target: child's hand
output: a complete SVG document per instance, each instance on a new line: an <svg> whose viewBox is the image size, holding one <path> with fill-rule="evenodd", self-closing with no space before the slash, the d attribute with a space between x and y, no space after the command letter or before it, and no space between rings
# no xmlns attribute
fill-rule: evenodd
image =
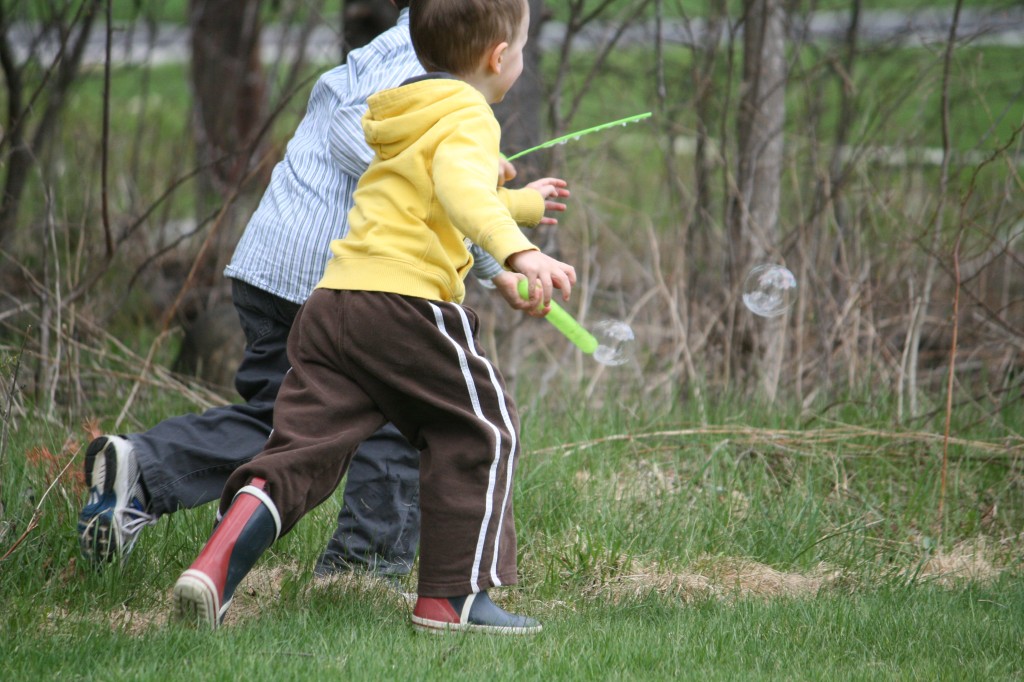
<svg viewBox="0 0 1024 682"><path fill-rule="evenodd" d="M503 158L499 158L498 177L498 186L500 187L514 179L517 175L517 171L514 165L510 162Z"/></svg>
<svg viewBox="0 0 1024 682"><path fill-rule="evenodd" d="M577 281L574 268L540 252L531 250L514 253L508 259L508 264L515 270L523 274L531 284L529 289L530 293L530 304L535 307L540 306L544 315L549 312L552 292L554 288L561 289L563 301L569 301L572 285Z"/></svg>
<svg viewBox="0 0 1024 682"><path fill-rule="evenodd" d="M561 179L549 177L534 181L525 186L539 192L545 200L545 210L563 212L566 210L566 204L557 201L551 199L560 199L570 196L570 192L567 188L567 182ZM544 217L539 224L557 224L557 219L548 217Z"/></svg>
<svg viewBox="0 0 1024 682"><path fill-rule="evenodd" d="M518 290L518 283L520 279L525 279L523 275L507 271L503 271L490 280L500 295L513 309L521 310L534 317L544 317L545 311L539 307L537 302L531 304L530 300L522 298Z"/></svg>

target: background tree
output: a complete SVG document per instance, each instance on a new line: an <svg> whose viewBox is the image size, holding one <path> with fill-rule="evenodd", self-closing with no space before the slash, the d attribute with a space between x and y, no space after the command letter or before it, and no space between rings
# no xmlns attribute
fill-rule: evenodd
<svg viewBox="0 0 1024 682"><path fill-rule="evenodd" d="M341 7L343 38L341 49L342 62L350 50L364 46L380 34L392 27L397 19L399 11L392 3L375 0L344 0Z"/></svg>
<svg viewBox="0 0 1024 682"><path fill-rule="evenodd" d="M222 199L229 189L235 188L250 170L254 158L258 158L258 147L253 147L266 117L266 80L260 54L261 0L189 0L189 25L191 40L190 78L192 83L194 133L198 159L204 181L210 192Z"/></svg>
<svg viewBox="0 0 1024 682"><path fill-rule="evenodd" d="M3 129L0 133L0 156L3 160L3 183L0 198L0 248L6 244L17 224L22 198L31 173L50 141L69 93L75 84L84 50L103 3L99 0L89 0L74 6L62 2L34 3L32 8L3 0L0 4L0 62L6 86L6 106ZM19 47L27 47L22 57L18 57Z"/></svg>
<svg viewBox="0 0 1024 682"><path fill-rule="evenodd" d="M538 243L578 265L581 280L571 307L586 324L614 317L633 324L642 358L617 370L596 369L544 325L511 315L490 296L472 294L487 346L509 371L529 369L537 395L582 381L588 396L618 381L647 396L670 399L722 390L791 398L803 406L844 391L868 390L907 401L906 420L934 415L936 382L948 382L951 346L959 350L955 379L976 389L970 399L991 405L1020 392L1022 349L1020 150L1019 83L990 67L1002 49L974 44L975 37L1004 29L1005 19L972 7L958 30L952 6L927 14L947 31L925 50L906 38L920 20L912 12L895 32L859 0L825 13L816 4L750 0L735 6L674 0L531 0L534 34L525 75L498 111L504 122L505 152L628 114L653 110L653 120L520 159L522 177L548 172L566 176L574 188L570 211ZM265 179L302 114L311 82L346 49L336 3L302 0L191 1L194 14L166 15L171 2L106 5L95 1L0 2L0 64L4 77L0 178L4 182L0 285L0 347L25 349L41 402L70 410L101 389L78 357L105 358L174 333L163 324L184 290L208 293L187 272L207 272L206 284L220 282L220 269L196 258L227 259ZM800 294L788 317L765 321L738 307L739 285L753 261L784 260L800 281ZM154 378L168 357L148 350L139 364L116 375ZM210 11L236 12L231 19L203 22ZM184 49L179 61L161 62L167 50ZM202 154L188 146L194 134L202 141ZM196 205L201 183L209 204ZM950 330L970 319L956 339ZM946 308L959 293L958 313ZM387 0L362 0L379 9Z"/></svg>
<svg viewBox="0 0 1024 682"><path fill-rule="evenodd" d="M177 283L178 289L163 317L165 328L172 318L183 327L184 335L173 369L205 378L213 384L229 387L243 344L230 300L230 289L222 274L264 178L252 176L260 164L266 164L267 80L261 56L262 0L190 0L188 7L188 26L190 41L189 79L191 88L191 125L196 167L196 224L204 228L204 238L190 260L171 255L159 261L166 278Z"/></svg>
<svg viewBox="0 0 1024 682"><path fill-rule="evenodd" d="M783 165L783 137L787 73L784 25L785 12L782 0L746 0L744 4L742 78L737 116L737 142L735 181L730 204L730 274L734 290L738 291L751 265L769 259L781 263L778 223ZM768 400L775 398L785 343L776 319L760 337L750 343L758 349L760 386ZM754 334L749 326L739 325L737 349L748 345L743 337ZM743 361L746 353L734 354L736 360Z"/></svg>

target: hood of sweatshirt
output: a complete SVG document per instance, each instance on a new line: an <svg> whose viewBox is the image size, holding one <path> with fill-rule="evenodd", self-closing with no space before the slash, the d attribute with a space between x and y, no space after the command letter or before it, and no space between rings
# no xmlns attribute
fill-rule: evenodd
<svg viewBox="0 0 1024 682"><path fill-rule="evenodd" d="M448 114L475 104L487 108L490 112L490 107L481 93L465 82L441 76L418 80L406 85L377 93L368 99L369 109L361 122L367 143L384 160L398 155L419 139Z"/></svg>

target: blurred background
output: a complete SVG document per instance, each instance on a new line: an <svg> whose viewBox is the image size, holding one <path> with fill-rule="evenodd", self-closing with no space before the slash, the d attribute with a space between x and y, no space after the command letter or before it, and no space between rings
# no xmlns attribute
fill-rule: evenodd
<svg viewBox="0 0 1024 682"><path fill-rule="evenodd" d="M608 319L625 322L635 331L634 358L618 368L595 364L543 322L515 313L483 287L471 282L466 303L482 314L482 341L519 392L541 402L555 391L579 392L592 404L640 400L656 410L689 403L706 420L718 397L776 403L820 415L839 403L869 402L898 425L933 426L948 412L1019 435L1024 382L1024 80L1024 7L1009 1L734 0L531 0L532 23L525 75L499 109L507 155L600 123L650 111L651 118L533 153L518 159L519 181L551 174L568 179L574 196L558 227L531 234L546 251L575 265L581 280L566 308L588 327ZM0 374L7 420L30 414L59 422L117 415L126 428L147 427L133 417L132 401L174 392L203 407L232 399L231 379L243 342L222 270L295 128L316 77L393 23L396 12L387 0L0 0ZM760 263L785 264L798 280L797 296L785 316L761 319L743 307L740 294L745 274ZM572 411L581 405L558 400L549 409Z"/></svg>

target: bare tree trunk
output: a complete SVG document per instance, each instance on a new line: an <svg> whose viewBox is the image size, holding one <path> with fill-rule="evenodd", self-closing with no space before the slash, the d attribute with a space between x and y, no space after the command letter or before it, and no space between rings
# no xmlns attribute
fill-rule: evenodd
<svg viewBox="0 0 1024 682"><path fill-rule="evenodd" d="M193 130L199 173L197 188L197 218L201 222L218 210L225 198L232 194L260 159L259 138L266 116L266 79L260 57L260 0L190 0L189 11L192 54L190 76L193 92ZM237 237L234 221L229 218L209 251L211 257L200 266L195 282L199 287L200 309L217 302L201 292L222 289L221 267Z"/></svg>
<svg viewBox="0 0 1024 682"><path fill-rule="evenodd" d="M847 220L845 208L841 195L847 169L844 165L842 151L849 141L849 136L857 111L857 100L852 80L855 61L858 53L858 40L861 18L861 0L851 0L850 21L846 34L845 49L842 64L835 66L836 76L840 86L839 117L836 125L835 142L829 170L829 196L841 237L847 228ZM835 258L840 259L843 242L840 238Z"/></svg>
<svg viewBox="0 0 1024 682"><path fill-rule="evenodd" d="M722 26L726 19L723 5L713 1L708 3L708 18L701 41L695 48L694 66L691 72L693 77L693 104L696 114L696 141L694 167L694 176L696 203L691 228L699 233L711 227L712 201L711 189L715 163L712 158L711 141L712 120L715 114L713 109L714 85L714 72L718 57Z"/></svg>
<svg viewBox="0 0 1024 682"><path fill-rule="evenodd" d="M51 23L42 27L42 31L56 33L60 41L60 52L43 75L41 85L32 93L27 92L23 72L37 68L33 54L19 64L7 30L12 20L5 5L0 2L0 64L7 87L6 116L0 132L0 168L6 167L0 203L0 246L8 241L17 223L21 199L33 168L52 134L69 92L77 76L83 53L101 0L89 0L78 7L75 14L69 18L55 6L47 14L55 18ZM37 121L33 130L32 118Z"/></svg>
<svg viewBox="0 0 1024 682"><path fill-rule="evenodd" d="M393 4L379 0L342 0L342 21L343 39L341 56L343 61L348 52L366 45L378 35L394 26L399 13L397 8Z"/></svg>
<svg viewBox="0 0 1024 682"><path fill-rule="evenodd" d="M251 147L265 119L266 81L260 60L260 0L191 0L189 17L192 40L191 82L193 87L194 132L201 166L209 165L209 182L218 195L238 183L250 169L250 163L255 154Z"/></svg>
<svg viewBox="0 0 1024 682"><path fill-rule="evenodd" d="M785 90L787 75L785 56L784 11L782 0L745 0L743 83L737 121L738 148L734 208L730 227L733 264L733 282L738 285L748 265L777 253L778 233L778 215L783 165L783 126L785 119ZM736 349L747 347L762 350L762 361L749 364L758 367L760 388L766 398L774 399L777 390L784 346L784 335L780 333L781 320L772 320L760 340L749 330L739 332L753 335L749 344L735 344Z"/></svg>
<svg viewBox="0 0 1024 682"><path fill-rule="evenodd" d="M928 259L921 294L914 304L907 336L907 368L906 379L910 414L913 418L919 415L917 374L922 331L929 311L936 274L943 228L943 216L949 187L951 143L950 114L950 77L952 60L963 0L957 0L943 56L943 73L941 97L942 157L937 194L937 205L934 212L930 245L926 253Z"/></svg>

